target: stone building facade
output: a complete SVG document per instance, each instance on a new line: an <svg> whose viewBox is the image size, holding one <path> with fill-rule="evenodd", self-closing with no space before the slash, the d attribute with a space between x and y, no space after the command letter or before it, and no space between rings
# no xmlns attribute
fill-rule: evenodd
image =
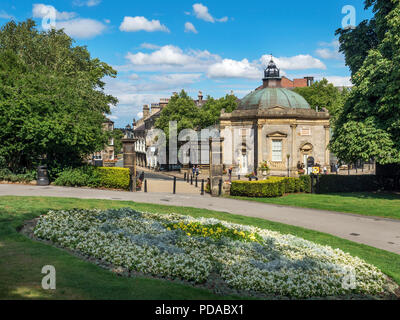
<svg viewBox="0 0 400 320"><path fill-rule="evenodd" d="M108 142L104 149L100 151L93 154L92 157L92 161L102 161L104 166L105 161L106 162L110 162L115 161L115 153L114 140L112 137ZM105 119L107 120L103 123L103 130L105 131L112 132L114 129L114 122L109 119Z"/></svg>
<svg viewBox="0 0 400 320"><path fill-rule="evenodd" d="M330 116L326 110L318 111L313 110L304 98L291 90L283 87L280 71L272 60L265 71L262 87L252 92L242 99L237 109L231 113L222 112L220 119L221 130L230 133L233 138L233 143L227 143L228 138L223 145L224 164L233 167L235 172L242 175L254 172L262 174L260 167L262 163L266 162L271 170L269 174L280 176L286 175L297 176L298 167L307 163L309 158L313 158L314 162L329 168L330 162L330 154L328 148L330 137Z"/></svg>
<svg viewBox="0 0 400 320"><path fill-rule="evenodd" d="M148 138L148 132L155 128L155 123L160 116L162 111L168 104L170 100L169 98L161 98L159 102L143 106L143 118L133 122L133 135L137 140L135 144L135 150L137 154L137 160L138 166L144 167L148 167L153 169L158 167L159 163L159 158L158 151L152 146L155 142ZM199 91L197 99L192 101L200 108L205 104L207 100L204 100L203 93ZM173 95L177 95L179 93L174 92Z"/></svg>

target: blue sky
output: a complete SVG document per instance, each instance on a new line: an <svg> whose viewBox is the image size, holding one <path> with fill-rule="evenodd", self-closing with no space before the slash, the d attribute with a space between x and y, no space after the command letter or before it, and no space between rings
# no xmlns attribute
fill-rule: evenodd
<svg viewBox="0 0 400 320"><path fill-rule="evenodd" d="M284 75L290 78L313 75L318 79L325 77L336 85L349 85L349 69L345 66L343 58L337 51L337 40L333 34L342 24L342 8L347 4L356 8L356 24L372 16L371 11L365 11L362 0L306 1L230 1L224 0L202 1L176 0L166 1L70 0L46 1L2 0L0 7L0 25L11 19L21 21L32 17L42 29L42 18L55 13L54 27L63 29L76 40L76 44L87 46L93 57L97 57L111 65L118 71L118 79L106 79L106 91L118 97L120 103L113 111L111 118L115 121L117 127L122 127L140 117L143 104L158 102L159 98L170 96L172 92L184 89L195 98L200 89L205 96L221 97L232 91L240 98L261 84L263 66L272 53Z"/></svg>

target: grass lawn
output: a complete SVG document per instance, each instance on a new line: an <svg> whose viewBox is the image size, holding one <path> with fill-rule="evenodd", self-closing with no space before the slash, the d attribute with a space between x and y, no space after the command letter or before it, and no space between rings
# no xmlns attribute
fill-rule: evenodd
<svg viewBox="0 0 400 320"><path fill-rule="evenodd" d="M131 207L142 211L164 213L177 213L199 217L212 217L236 223L252 225L285 233L289 233L322 244L341 249L363 259L367 262L375 265L400 284L400 255L353 242L322 233L301 228L268 221L261 219L233 215L226 213L194 208L186 208L118 201L69 199L65 198L23 197L0 197L0 299L217 299L236 298L217 296L208 291L173 282L151 279L142 277L132 278L125 278L119 277L90 263L79 259L62 250L39 242L35 242L15 231L25 221L36 217L52 209L71 209L75 208L88 209L99 208L99 209ZM41 289L41 270L44 265L55 265L57 272L57 291L45 291Z"/></svg>
<svg viewBox="0 0 400 320"><path fill-rule="evenodd" d="M325 210L350 213L396 219L400 219L400 195L385 193L349 193L327 194L292 194L278 198L259 198L237 197L230 197L237 199L255 201L280 205Z"/></svg>

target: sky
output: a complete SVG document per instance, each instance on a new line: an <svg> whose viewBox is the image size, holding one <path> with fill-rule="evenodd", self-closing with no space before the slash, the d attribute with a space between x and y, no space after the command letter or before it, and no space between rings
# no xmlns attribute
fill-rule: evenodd
<svg viewBox="0 0 400 320"><path fill-rule="evenodd" d="M109 117L121 128L142 116L143 104L157 103L160 98L167 98L183 89L195 99L201 90L204 96L221 97L232 92L240 99L260 85L265 66L273 56L282 74L291 79L313 76L318 80L324 77L336 85L350 85L350 72L338 50L338 42L334 31L342 26L342 22L348 12L342 13L343 7L351 5L355 8L355 24L372 17L371 11L365 11L362 0L336 0L332 1L310 0L305 1L289 0L283 2L260 0L237 1L225 0L168 0L137 1L105 0L66 0L48 1L2 0L0 4L0 26L11 20L22 21L33 17L40 30L52 27L62 29L76 41L76 45L86 45L93 58L98 58L112 66L119 73L116 79L106 78L106 92L117 97L119 101Z"/></svg>

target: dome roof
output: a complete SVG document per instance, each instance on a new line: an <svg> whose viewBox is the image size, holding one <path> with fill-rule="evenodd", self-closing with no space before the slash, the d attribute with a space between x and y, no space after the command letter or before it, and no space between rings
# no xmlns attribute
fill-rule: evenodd
<svg viewBox="0 0 400 320"><path fill-rule="evenodd" d="M266 109L279 106L280 107L290 108L311 109L311 108L307 101L300 95L290 90L283 88L264 88L252 92L242 99L239 105L238 109L244 110L255 109Z"/></svg>

